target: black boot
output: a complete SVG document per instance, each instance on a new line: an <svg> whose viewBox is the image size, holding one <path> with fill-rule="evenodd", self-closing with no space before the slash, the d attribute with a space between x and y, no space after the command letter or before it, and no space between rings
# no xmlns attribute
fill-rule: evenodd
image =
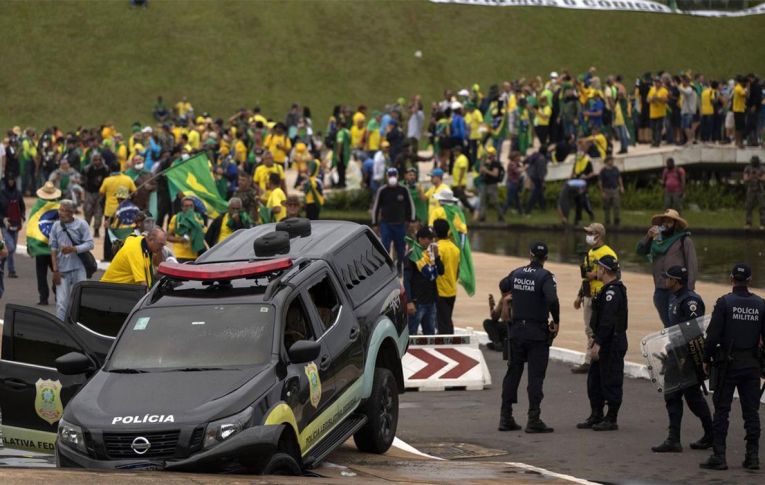
<svg viewBox="0 0 765 485"><path fill-rule="evenodd" d="M682 452L682 448L679 435L679 430L670 429L668 436L665 441L661 444L657 446L651 448L652 451L658 453L677 453Z"/></svg>
<svg viewBox="0 0 765 485"><path fill-rule="evenodd" d="M742 465L744 468L752 470L759 470L759 459L758 455L759 449L758 443L754 443L750 445L750 442L747 442L746 452L745 459Z"/></svg>
<svg viewBox="0 0 765 485"><path fill-rule="evenodd" d="M512 409L502 409L498 429L500 431L516 431L521 429L521 426L517 424L512 415Z"/></svg>
<svg viewBox="0 0 765 485"><path fill-rule="evenodd" d="M752 470L760 470L758 454L757 452L746 452L745 459L742 465L744 468Z"/></svg>
<svg viewBox="0 0 765 485"><path fill-rule="evenodd" d="M603 419L603 410L601 409L592 408L590 416L583 422L577 424L576 427L579 429L591 429L594 424L600 423Z"/></svg>
<svg viewBox="0 0 765 485"><path fill-rule="evenodd" d="M710 431L706 431L702 437L697 441L690 444L690 448L697 450L702 450L711 448L713 445L712 434Z"/></svg>
<svg viewBox="0 0 765 485"><path fill-rule="evenodd" d="M609 409L607 414L604 419L600 422L592 426L592 430L597 431L613 431L618 430L617 418L618 416L619 405L615 405L609 404Z"/></svg>
<svg viewBox="0 0 765 485"><path fill-rule="evenodd" d="M721 454L713 453L707 460L707 461L700 464L700 468L714 470L727 470L728 468L726 461L725 455Z"/></svg>
<svg viewBox="0 0 765 485"><path fill-rule="evenodd" d="M554 429L547 426L540 418L541 410L529 410L528 415L528 419L527 424L525 430L526 433L550 433L554 431Z"/></svg>

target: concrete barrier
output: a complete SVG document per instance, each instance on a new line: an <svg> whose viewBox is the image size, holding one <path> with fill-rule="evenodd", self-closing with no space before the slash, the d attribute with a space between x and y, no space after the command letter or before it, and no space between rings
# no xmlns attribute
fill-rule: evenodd
<svg viewBox="0 0 765 485"><path fill-rule="evenodd" d="M479 339L474 335L467 333L460 335L410 336L410 345L402 361L405 383L405 387L412 390L439 391L451 389L482 390L491 385L491 375L479 345Z"/></svg>

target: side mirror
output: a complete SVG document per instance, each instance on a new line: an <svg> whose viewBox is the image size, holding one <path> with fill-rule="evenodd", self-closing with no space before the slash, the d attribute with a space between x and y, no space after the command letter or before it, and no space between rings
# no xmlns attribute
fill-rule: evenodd
<svg viewBox="0 0 765 485"><path fill-rule="evenodd" d="M55 360L55 366L58 372L64 375L73 375L84 374L94 370L92 363L88 357L81 353L77 352L71 352L60 357Z"/></svg>
<svg viewBox="0 0 765 485"><path fill-rule="evenodd" d="M321 350L321 344L315 341L303 340L299 340L292 345L288 350L288 355L292 363L303 363L315 360L319 357Z"/></svg>

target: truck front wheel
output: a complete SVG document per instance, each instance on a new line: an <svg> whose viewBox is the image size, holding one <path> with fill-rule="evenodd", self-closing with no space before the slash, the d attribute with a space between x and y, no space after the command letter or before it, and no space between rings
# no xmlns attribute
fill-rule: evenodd
<svg viewBox="0 0 765 485"><path fill-rule="evenodd" d="M364 413L367 417L367 424L354 434L354 441L357 447L361 451L381 454L386 452L391 446L396 434L399 407L398 398L398 389L394 375L389 369L376 367L375 371L372 392L365 404Z"/></svg>

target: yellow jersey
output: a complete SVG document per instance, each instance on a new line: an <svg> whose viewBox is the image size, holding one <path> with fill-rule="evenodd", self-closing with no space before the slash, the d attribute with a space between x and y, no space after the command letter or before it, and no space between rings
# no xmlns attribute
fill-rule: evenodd
<svg viewBox="0 0 765 485"><path fill-rule="evenodd" d="M443 297L454 297L457 293L457 285L458 271L460 259L460 249L455 245L451 239L441 239L437 241L438 253L444 267L444 275L437 275L436 282L438 296Z"/></svg>
<svg viewBox="0 0 765 485"><path fill-rule="evenodd" d="M274 221L278 222L282 220L286 217L286 207L283 205L287 198L284 192L281 188L277 187L270 192L266 205L268 209L272 210ZM279 207L282 209L277 213L273 213L273 208Z"/></svg>
<svg viewBox="0 0 765 485"><path fill-rule="evenodd" d="M665 117L667 110L667 101L669 94L668 90L662 86L657 91L656 87L651 87L648 93L649 105L649 111L650 119L655 119Z"/></svg>
<svg viewBox="0 0 765 485"><path fill-rule="evenodd" d="M742 85L737 83L734 88L733 92L732 105L732 111L735 113L741 113L745 112L746 106L746 89Z"/></svg>
<svg viewBox="0 0 765 485"><path fill-rule="evenodd" d="M269 177L271 173L278 173L283 181L285 177L283 166L275 164L268 168L265 164L260 164L256 169L253 175L253 180L260 188L262 193L267 191Z"/></svg>
<svg viewBox="0 0 765 485"><path fill-rule="evenodd" d="M122 173L110 176L104 179L98 192L105 197L104 215L107 217L113 216L118 207L118 202L116 196L117 191L121 188L126 188L130 194L136 191L136 186L133 180L128 176Z"/></svg>
<svg viewBox="0 0 765 485"><path fill-rule="evenodd" d="M101 278L101 282L125 284L141 284L150 287L153 282L152 271L152 259L151 254L148 249L144 244L144 236L129 236L114 257L106 271Z"/></svg>
<svg viewBox="0 0 765 485"><path fill-rule="evenodd" d="M585 256L583 264L586 272L591 272L595 270L596 262L604 256L609 255L617 259L617 254L608 246L605 244L597 248L591 248ZM602 281L596 280L588 280L584 279L583 281L589 281L590 297L595 297L600 292L604 285Z"/></svg>
<svg viewBox="0 0 765 485"><path fill-rule="evenodd" d="M181 259L195 259L199 256L192 250L189 240L184 242L173 242L173 252L176 258ZM175 236L176 221L176 217L174 214L169 222L168 233ZM204 227L203 219L196 213L195 216L202 227Z"/></svg>
<svg viewBox="0 0 765 485"><path fill-rule="evenodd" d="M428 225L432 226L435 219L433 216L435 210L440 207L440 202L434 196L444 189L451 189L448 185L442 183L442 184L437 187L435 186L430 187L424 194L428 201L429 208Z"/></svg>

